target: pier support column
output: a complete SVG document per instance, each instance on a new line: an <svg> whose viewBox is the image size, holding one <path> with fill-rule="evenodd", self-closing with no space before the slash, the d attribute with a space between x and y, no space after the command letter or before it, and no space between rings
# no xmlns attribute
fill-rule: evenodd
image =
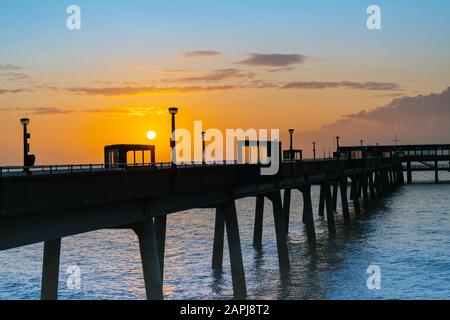
<svg viewBox="0 0 450 320"><path fill-rule="evenodd" d="M320 187L320 198L319 202L318 215L320 216L324 216L325 198L324 189L322 184Z"/></svg>
<svg viewBox="0 0 450 320"><path fill-rule="evenodd" d="M403 164L400 164L399 169L400 181L401 185L404 185L405 184L404 175Z"/></svg>
<svg viewBox="0 0 450 320"><path fill-rule="evenodd" d="M214 239L213 248L212 269L218 272L223 272L223 260L224 240L225 218L224 214L216 207L215 224Z"/></svg>
<svg viewBox="0 0 450 320"><path fill-rule="evenodd" d="M368 185L368 178L366 173L363 173L361 176L362 181L361 186L362 184L363 199L364 207L366 210L369 206Z"/></svg>
<svg viewBox="0 0 450 320"><path fill-rule="evenodd" d="M407 163L407 183L410 184L412 183L412 176L411 163L409 160Z"/></svg>
<svg viewBox="0 0 450 320"><path fill-rule="evenodd" d="M341 199L342 205L342 209L345 222L350 220L350 217L349 208L347 195L348 181L347 177L343 178L341 178L339 182L340 188Z"/></svg>
<svg viewBox="0 0 450 320"><path fill-rule="evenodd" d="M164 276L164 269L165 249L166 239L167 219L167 215L162 215L164 216L159 216L154 218L156 236L158 251L158 255L160 264L160 268L161 278L163 282Z"/></svg>
<svg viewBox="0 0 450 320"><path fill-rule="evenodd" d="M359 194L356 192L354 192L353 200L354 204L354 209L356 214L361 214L361 210L360 203ZM351 176L352 189L354 190L358 190L358 178L357 176L353 176L352 178Z"/></svg>
<svg viewBox="0 0 450 320"><path fill-rule="evenodd" d="M158 253L158 249L156 237L155 226L152 218L147 221L133 225L132 228L138 237L140 249L143 270L146 292L147 300L162 300L163 298L160 263Z"/></svg>
<svg viewBox="0 0 450 320"><path fill-rule="evenodd" d="M375 185L377 197L380 199L384 197L385 194L384 193L383 186L381 180L381 175L379 170L375 171Z"/></svg>
<svg viewBox="0 0 450 320"><path fill-rule="evenodd" d="M280 192L274 192L267 195L268 198L272 201L275 226L278 255L280 269L281 273L288 273L290 270L290 262L288 252L287 241L286 226L282 207L281 194Z"/></svg>
<svg viewBox="0 0 450 320"><path fill-rule="evenodd" d="M245 276L239 231L237 215L235 203L233 200L217 207L217 214L224 216L226 227L231 269L232 274L233 290L235 298L245 298L247 295Z"/></svg>
<svg viewBox="0 0 450 320"><path fill-rule="evenodd" d="M392 189L392 184L391 186L389 175L389 171L388 169L384 169L383 174L384 172L384 180L388 194L391 193Z"/></svg>
<svg viewBox="0 0 450 320"><path fill-rule="evenodd" d="M285 188L284 193L283 210L285 218L286 228L286 232L289 233L289 229L290 213L291 194L291 189L286 189Z"/></svg>
<svg viewBox="0 0 450 320"><path fill-rule="evenodd" d="M313 212L312 206L311 191L311 185L310 185L300 188L301 193L302 191L303 199L303 205L304 203L303 212L303 219L306 225L307 237L309 241L314 242L316 239Z"/></svg>
<svg viewBox="0 0 450 320"><path fill-rule="evenodd" d="M333 183L333 199L332 197L333 203L333 208L336 213L337 207L338 191L338 184L339 186L338 180L335 180Z"/></svg>
<svg viewBox="0 0 450 320"><path fill-rule="evenodd" d="M438 161L435 161L435 183L438 184L439 182L439 168Z"/></svg>
<svg viewBox="0 0 450 320"><path fill-rule="evenodd" d="M256 200L255 219L254 229L253 246L256 247L261 247L262 245L263 222L264 208L264 196L257 196Z"/></svg>
<svg viewBox="0 0 450 320"><path fill-rule="evenodd" d="M356 193L356 182L355 184L354 179L352 176L351 180L350 193L350 200L354 200Z"/></svg>
<svg viewBox="0 0 450 320"><path fill-rule="evenodd" d="M388 171L389 175L389 184L391 187L391 189L395 188L395 185L394 174L391 167L390 169L389 167Z"/></svg>
<svg viewBox="0 0 450 320"><path fill-rule="evenodd" d="M336 233L335 225L334 212L331 194L330 185L330 183L331 182L327 181L322 183L323 188L324 190L325 200L327 211L327 218L328 228L330 235L334 236Z"/></svg>
<svg viewBox="0 0 450 320"><path fill-rule="evenodd" d="M369 184L370 196L372 200L375 199L376 199L375 188L374 183L373 172L370 172L369 175Z"/></svg>
<svg viewBox="0 0 450 320"><path fill-rule="evenodd" d="M61 239L57 239L53 240L45 241L44 245L43 262L42 278L41 291L41 300L57 300L58 294L58 287L59 273L60 261L61 243Z"/></svg>

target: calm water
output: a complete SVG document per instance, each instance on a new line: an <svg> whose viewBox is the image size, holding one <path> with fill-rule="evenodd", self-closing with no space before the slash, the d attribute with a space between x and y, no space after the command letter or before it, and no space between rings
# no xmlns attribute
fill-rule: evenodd
<svg viewBox="0 0 450 320"><path fill-rule="evenodd" d="M237 202L245 268L249 297L255 299L450 299L450 185L416 184L406 186L374 206L360 218L353 217L351 224L344 224L340 210L337 216L337 237L333 240L328 237L326 221L317 216L318 189L313 189L313 197L318 238L315 248L309 246L305 240L305 230L300 220L302 203L299 191L293 193L291 228L289 243L292 270L289 278L283 279L279 276L273 220L271 209L266 201L266 207L263 251L256 251L252 246L253 218L255 202L253 198ZM63 239L62 248L60 284L60 299L144 299L145 295L137 240L132 232L105 230ZM233 298L227 248L225 248L224 274L220 276L214 275L210 267L212 248L214 217L213 210L194 210L187 212L170 215L168 221L167 248L164 292L166 299L216 299ZM0 253L0 299L39 299L42 246L39 244ZM66 284L66 268L74 264L81 268L81 289L69 290ZM371 291L367 289L367 267L374 264L381 268L381 290ZM416 175L415 179L433 179L432 174Z"/></svg>

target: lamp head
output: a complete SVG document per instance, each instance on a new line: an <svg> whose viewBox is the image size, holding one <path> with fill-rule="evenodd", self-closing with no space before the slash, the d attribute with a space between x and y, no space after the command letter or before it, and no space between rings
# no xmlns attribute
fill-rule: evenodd
<svg viewBox="0 0 450 320"><path fill-rule="evenodd" d="M20 119L20 123L24 126L27 126L29 124L30 120L27 118L24 118Z"/></svg>
<svg viewBox="0 0 450 320"><path fill-rule="evenodd" d="M293 129L289 129L289 133L292 134L296 131Z"/></svg>
<svg viewBox="0 0 450 320"><path fill-rule="evenodd" d="M174 116L178 113L178 108L174 107L170 107L172 108L168 108L170 109L168 110L171 115Z"/></svg>

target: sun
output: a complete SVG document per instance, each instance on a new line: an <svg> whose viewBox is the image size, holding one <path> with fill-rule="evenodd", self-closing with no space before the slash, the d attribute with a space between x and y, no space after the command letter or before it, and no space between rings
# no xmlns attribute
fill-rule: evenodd
<svg viewBox="0 0 450 320"><path fill-rule="evenodd" d="M157 135L155 131L151 130L149 131L148 131L146 135L149 140L153 140L155 139Z"/></svg>

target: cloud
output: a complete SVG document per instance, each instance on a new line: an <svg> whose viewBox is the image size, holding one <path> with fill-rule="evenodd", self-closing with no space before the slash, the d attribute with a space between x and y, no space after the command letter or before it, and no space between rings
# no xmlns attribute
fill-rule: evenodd
<svg viewBox="0 0 450 320"><path fill-rule="evenodd" d="M4 71L9 70L7 71L12 70L20 70L24 68L21 67L16 65L6 64L4 65L0 65L0 70Z"/></svg>
<svg viewBox="0 0 450 320"><path fill-rule="evenodd" d="M156 69L152 67L142 65L122 64L117 64L116 67L121 69L124 70L132 72L149 72L161 74L185 74L193 72L191 71L193 70L179 69Z"/></svg>
<svg viewBox="0 0 450 320"><path fill-rule="evenodd" d="M312 82L291 82L286 84L281 87L283 89L325 89L342 88L362 90L374 90L372 91L380 90L384 91L397 90L401 90L400 85L395 83L377 82L353 82L349 81L329 82L318 82L314 81Z"/></svg>
<svg viewBox="0 0 450 320"><path fill-rule="evenodd" d="M0 76L7 79L9 81L18 81L29 80L32 78L26 74L22 73L13 72L9 72L7 73L0 73Z"/></svg>
<svg viewBox="0 0 450 320"><path fill-rule="evenodd" d="M29 107L27 108L0 108L0 112L25 112L34 115L61 115L77 113L94 113L113 114L117 114L135 116L160 115L165 114L166 110L159 109L155 107L125 107L101 108L97 108L81 110L70 110L58 108L50 107Z"/></svg>
<svg viewBox="0 0 450 320"><path fill-rule="evenodd" d="M301 64L305 62L308 57L303 55L293 54L269 54L251 53L249 58L236 63L240 64L252 66L277 67L285 67L297 64Z"/></svg>
<svg viewBox="0 0 450 320"><path fill-rule="evenodd" d="M19 93L30 92L33 90L26 88L18 88L16 89L0 89L0 95L3 94L10 94Z"/></svg>
<svg viewBox="0 0 450 320"><path fill-rule="evenodd" d="M338 135L342 137L342 145L359 145L361 138L367 144L375 145L376 143L385 144L394 144L393 140L396 134L403 144L419 144L448 143L450 116L450 87L438 94L421 95L412 97L396 98L386 105L352 114L345 115L340 119L332 123L325 125L321 129L302 132L302 138L305 143L304 147L306 151L310 150L310 142L316 141L321 155L324 148L333 150L333 145L330 138Z"/></svg>
<svg viewBox="0 0 450 320"><path fill-rule="evenodd" d="M218 56L222 54L221 52L206 50L199 50L195 51L191 51L185 52L181 55L184 57L190 58L205 57L213 57Z"/></svg>
<svg viewBox="0 0 450 320"><path fill-rule="evenodd" d="M115 87L104 87L100 88L86 87L76 87L66 88L67 91L77 94L99 96L120 96L143 95L151 95L174 94L185 94L201 92L206 92L224 90L237 89L239 86L231 85L222 85L220 86L186 86L164 87L155 87L149 86L135 87L131 86Z"/></svg>
<svg viewBox="0 0 450 320"><path fill-rule="evenodd" d="M230 68L228 69L221 69L212 71L208 74L203 76L191 77L180 78L170 79L164 79L163 82L187 82L210 81L218 81L230 79L243 78L253 78L255 74L236 69Z"/></svg>
<svg viewBox="0 0 450 320"><path fill-rule="evenodd" d="M172 74L177 75L184 74L188 74L192 73L192 70L180 69L152 69L151 71L155 73L162 74Z"/></svg>
<svg viewBox="0 0 450 320"><path fill-rule="evenodd" d="M289 72L294 70L294 68L292 67L282 67L280 68L269 68L265 70L270 73Z"/></svg>

